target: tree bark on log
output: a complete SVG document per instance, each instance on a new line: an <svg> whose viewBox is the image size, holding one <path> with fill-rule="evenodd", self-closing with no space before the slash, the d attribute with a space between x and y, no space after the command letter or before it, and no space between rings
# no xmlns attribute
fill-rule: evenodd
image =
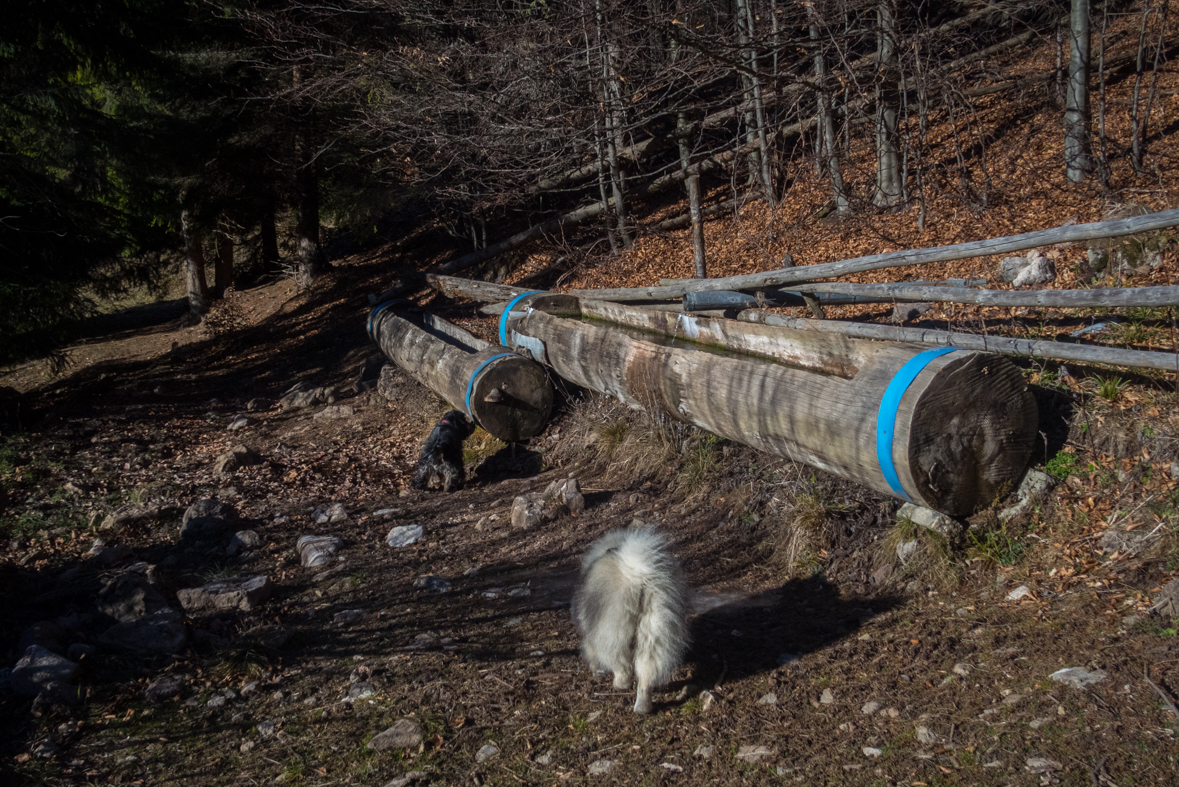
<svg viewBox="0 0 1179 787"><path fill-rule="evenodd" d="M1015 307L1032 306L1052 308L1118 307L1158 307L1179 305L1179 286L1159 286L1078 290L983 290L959 287L940 287L901 283L889 284L834 283L799 284L794 288L801 293L823 293L873 297L904 302L924 301L962 303L1001 307Z"/></svg>
<svg viewBox="0 0 1179 787"><path fill-rule="evenodd" d="M538 308L515 310L506 319L510 343L522 344L564 378L615 397L632 406L657 409L723 437L826 470L886 494L954 515L967 515L991 503L1016 483L1025 470L1037 429L1037 409L1017 367L998 355L958 351L928 360L892 407L882 407L882 398L902 367L927 348L918 345L882 344L860 362L850 380L740 354L723 354L678 339L547 314ZM566 310L577 301L566 297L559 306Z"/></svg>
<svg viewBox="0 0 1179 787"><path fill-rule="evenodd" d="M949 346L1008 355L1034 357L1091 364L1104 364L1137 368L1148 368L1179 373L1179 354L1136 350L1061 342L1020 339L895 326L792 318L770 314L757 310L746 310L738 315L738 320L805 331L819 332L856 338L889 341L916 342L934 346Z"/></svg>
<svg viewBox="0 0 1179 787"><path fill-rule="evenodd" d="M456 408L466 413L489 433L506 442L517 442L539 434L547 424L553 401L552 388L545 370L538 364L505 348L476 340L470 345L461 339L462 329L450 324L445 331L439 329L442 319L435 317L430 320L430 331L394 314L386 306L374 310L369 321L369 335L390 360Z"/></svg>
<svg viewBox="0 0 1179 787"><path fill-rule="evenodd" d="M568 294L602 300L620 301L679 298L689 291L723 290L753 290L872 270L1010 253L1058 243L1072 243L1102 238L1118 237L1170 227L1179 224L1179 208L1121 220L1065 226L1016 235L924 249L895 251L835 262L780 269L766 272L688 282L678 285L592 290L571 290Z"/></svg>

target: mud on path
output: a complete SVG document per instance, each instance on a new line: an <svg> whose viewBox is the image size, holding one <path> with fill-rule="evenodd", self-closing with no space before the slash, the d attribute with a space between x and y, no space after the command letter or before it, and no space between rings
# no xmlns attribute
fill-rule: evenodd
<svg viewBox="0 0 1179 787"><path fill-rule="evenodd" d="M350 387L374 361L362 328L367 305L352 293L379 289L365 268L343 268L315 303L272 292L243 295L243 310L271 297L270 311L244 319L245 329L202 335L169 324L146 331L157 351L117 353L37 392L33 424L8 442L4 482L13 497L4 516L15 536L2 554L4 667L17 661L19 640L38 622L73 620L64 636L90 645L94 592L138 560L158 566L173 591L232 575L268 575L272 597L248 609L187 616L190 645L174 657L96 649L81 658L81 703L49 705L6 691L0 695L0 773L12 784L384 785L409 774L420 784L1117 784L1174 784L1178 765L1177 719L1143 675L1173 698L1179 689L1179 637L1141 617L1142 599L1164 576L1082 582L1058 592L1033 568L968 561L952 586L927 585L879 557L897 508L894 502L738 446L719 444L712 474L693 477L680 460L624 469L590 461L594 450L578 435L576 402L569 399L544 436L514 450L475 440L466 488L448 495L406 489L420 441L446 406L408 380L394 402ZM581 553L600 533L637 520L665 528L697 592L692 651L647 718L631 713L632 697L581 665L568 605ZM512 499L571 471L580 477L588 509L525 532L511 529ZM805 494L825 501L827 546L802 560L781 560L787 521L778 504ZM208 496L233 504L240 520L218 537L181 540L180 513ZM278 408L275 400L297 381L337 388L336 411ZM300 535L336 535L343 545L329 564L304 569L294 546ZM421 730L421 741L407 749L374 751L367 742L407 717ZM213 472L214 458L241 442L266 460L223 476ZM156 507L152 518L101 531L103 517L130 502ZM1069 666L1102 672L1104 680L1078 689L1049 677ZM124 560L108 565L87 554L96 538L131 549ZM401 549L385 545L391 527L420 524L425 538ZM232 556L225 550L232 532L256 530L263 545ZM177 691L152 703L144 691L165 677L179 678ZM318 523L314 513L341 503L347 517ZM225 431L238 412L255 420L240 432ZM1021 583L1034 589L1020 601L1005 599Z"/></svg>

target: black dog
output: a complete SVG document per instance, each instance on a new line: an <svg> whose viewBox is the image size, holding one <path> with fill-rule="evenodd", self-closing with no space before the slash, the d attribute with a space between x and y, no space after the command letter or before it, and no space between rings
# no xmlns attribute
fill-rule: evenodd
<svg viewBox="0 0 1179 787"><path fill-rule="evenodd" d="M439 484L445 493L461 487L466 479L462 453L463 440L474 432L475 426L460 410L448 411L431 432L423 446L412 485L416 489L423 490Z"/></svg>

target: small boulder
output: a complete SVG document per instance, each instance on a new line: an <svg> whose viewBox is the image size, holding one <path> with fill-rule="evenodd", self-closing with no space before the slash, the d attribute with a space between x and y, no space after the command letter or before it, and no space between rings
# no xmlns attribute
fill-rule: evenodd
<svg viewBox="0 0 1179 787"><path fill-rule="evenodd" d="M332 404L335 400L335 390L330 387L312 387L304 382L299 382L286 391L279 401L280 406L286 409L303 409L320 404Z"/></svg>
<svg viewBox="0 0 1179 787"><path fill-rule="evenodd" d="M18 695L35 696L48 689L53 690L53 685L70 684L77 674L78 664L37 645L33 645L26 649L23 656L12 669L9 678L11 688Z"/></svg>
<svg viewBox="0 0 1179 787"><path fill-rule="evenodd" d="M348 405L331 405L316 413L311 417L315 420L327 420L348 418L354 415L355 411L353 407Z"/></svg>
<svg viewBox="0 0 1179 787"><path fill-rule="evenodd" d="M331 561L343 545L342 539L331 536L320 536L304 535L299 538L296 545L303 567L312 568L324 565Z"/></svg>
<svg viewBox="0 0 1179 787"><path fill-rule="evenodd" d="M265 575L238 577L212 582L200 587L183 589L176 593L182 607L190 614L204 614L232 610L250 611L270 598L274 587L269 577Z"/></svg>
<svg viewBox="0 0 1179 787"><path fill-rule="evenodd" d="M161 510L159 506L145 503L130 503L119 508L106 517L99 526L99 530L117 530L128 526L156 520L160 516Z"/></svg>
<svg viewBox="0 0 1179 787"><path fill-rule="evenodd" d="M262 457L244 444L238 444L226 452L218 456L214 464L214 471L219 475L226 475L243 467L259 465L264 461Z"/></svg>
<svg viewBox="0 0 1179 787"><path fill-rule="evenodd" d="M1091 685L1105 680L1107 676L1103 670L1091 670L1081 667L1075 667L1058 670L1049 676L1051 680L1071 686L1078 689L1084 689Z"/></svg>
<svg viewBox="0 0 1179 787"><path fill-rule="evenodd" d="M197 501L188 508L183 516L180 532L180 538L201 540L216 537L226 528L229 523L237 520L237 511L232 505L212 498L206 498Z"/></svg>
<svg viewBox="0 0 1179 787"><path fill-rule="evenodd" d="M99 636L98 643L106 647L130 652L168 655L180 652L188 644L188 632L183 622L183 616L179 611L168 608L131 621L120 623L108 629Z"/></svg>
<svg viewBox="0 0 1179 787"><path fill-rule="evenodd" d="M231 555L235 555L244 550L251 549L256 549L262 545L262 538L255 530L242 530L234 534L227 548L227 554Z"/></svg>
<svg viewBox="0 0 1179 787"><path fill-rule="evenodd" d="M235 415L231 422L227 427L227 431L233 432L242 430L256 423L255 420L241 413Z"/></svg>
<svg viewBox="0 0 1179 787"><path fill-rule="evenodd" d="M416 543L422 539L424 531L421 525L411 525L397 526L391 529L387 535L386 542L389 547L400 548Z"/></svg>
<svg viewBox="0 0 1179 787"><path fill-rule="evenodd" d="M894 305L891 317L891 322L899 324L919 319L930 311L933 306L929 303L899 303Z"/></svg>
<svg viewBox="0 0 1179 787"><path fill-rule="evenodd" d="M144 697L147 702L154 704L169 700L178 698L184 684L183 676L177 675L166 675L150 683L144 692Z"/></svg>
<svg viewBox="0 0 1179 787"><path fill-rule="evenodd" d="M1043 285L1054 281L1056 277L1055 265L1051 260L1041 254L1034 253L1028 257L1028 263L1019 273L1012 282L1012 286L1018 289Z"/></svg>
<svg viewBox="0 0 1179 787"><path fill-rule="evenodd" d="M421 744L423 739L421 727L415 720L403 718L388 729L374 736L367 744L367 748L377 751L383 751L395 749L410 749L415 748Z"/></svg>

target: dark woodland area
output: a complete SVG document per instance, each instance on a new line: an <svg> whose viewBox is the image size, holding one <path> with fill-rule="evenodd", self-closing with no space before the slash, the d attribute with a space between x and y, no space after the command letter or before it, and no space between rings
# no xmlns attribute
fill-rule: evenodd
<svg viewBox="0 0 1179 787"><path fill-rule="evenodd" d="M0 783L19 785L509 785L526 784L1169 785L1179 770L1179 301L1179 37L1169 0L725 0L308 0L11 0L0 34ZM648 715L585 663L570 610L582 554L606 531L656 526L684 569L691 645ZM916 404L897 399L882 450L886 391L910 359L931 357ZM430 467L422 449L449 442Z"/></svg>

